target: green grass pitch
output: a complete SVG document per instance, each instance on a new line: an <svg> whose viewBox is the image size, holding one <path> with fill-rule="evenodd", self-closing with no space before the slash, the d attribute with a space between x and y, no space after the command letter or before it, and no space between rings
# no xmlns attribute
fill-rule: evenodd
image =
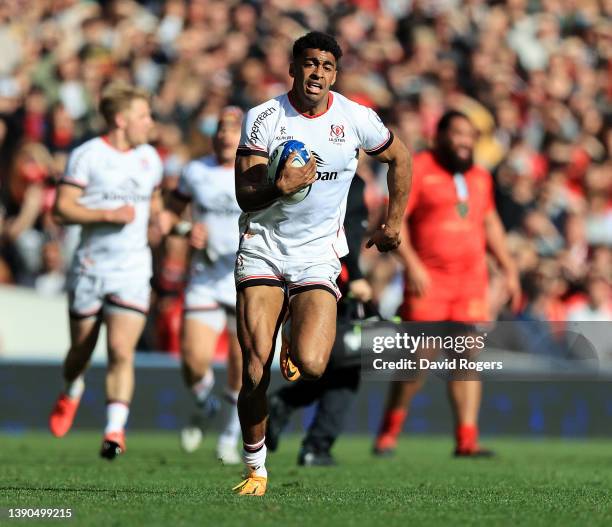
<svg viewBox="0 0 612 527"><path fill-rule="evenodd" d="M612 525L612 441L581 441L497 439L485 442L499 453L498 458L477 460L453 459L450 455L452 444L449 438L424 437L404 437L395 459L377 459L370 457L370 439L361 437L342 437L334 451L341 466L330 468L299 468L295 465L298 438L286 439L277 453L268 456L269 490L264 498L233 496L229 489L241 479L241 468L220 466L213 456L213 438L207 438L199 452L189 455L180 452L176 433L133 433L128 436L128 453L111 463L97 457L100 435L91 433L73 433L60 441L44 434L26 434L22 436L0 436L0 507L52 507L73 508L73 520L29 521L0 519L2 525L155 526L284 526L382 526L555 525Z"/></svg>

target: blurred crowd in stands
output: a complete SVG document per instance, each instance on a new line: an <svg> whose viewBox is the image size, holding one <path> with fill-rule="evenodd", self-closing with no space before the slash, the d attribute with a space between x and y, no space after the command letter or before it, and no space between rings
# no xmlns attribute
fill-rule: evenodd
<svg viewBox="0 0 612 527"><path fill-rule="evenodd" d="M3 0L0 9L0 283L35 287L40 294L51 295L64 291L66 269L78 238L78 227L58 227L51 214L56 181L72 148L101 132L102 121L95 110L101 90L110 79L125 79L151 91L157 127L154 142L165 164L164 189L173 190L184 163L209 151L220 108L232 103L246 109L288 90L292 81L288 74L291 42L312 28L335 34L344 50L336 91L373 108L414 153L429 146L438 118L449 106L467 113L480 132L475 159L495 175L497 208L509 233L509 242L521 272L524 300L520 318L548 320L612 320L612 0L350 0L248 0L153 0L149 1ZM188 251L181 239L157 240L155 291L149 347L174 349ZM393 257L380 255L374 249L362 252L362 263L384 312L391 315L401 295L402 273ZM385 181L383 168L363 158L358 171L367 183L367 200L373 223L384 205ZM496 316L505 300L504 283L491 261L491 302Z"/></svg>

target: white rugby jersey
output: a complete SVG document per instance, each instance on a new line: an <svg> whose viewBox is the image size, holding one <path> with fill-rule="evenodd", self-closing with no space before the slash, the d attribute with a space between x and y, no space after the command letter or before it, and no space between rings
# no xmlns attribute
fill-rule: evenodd
<svg viewBox="0 0 612 527"><path fill-rule="evenodd" d="M289 204L279 199L266 208L255 212L243 213L240 218L241 238L239 249L263 255L271 255L290 261L314 261L344 256L348 251L343 226L348 191L357 167L359 149L365 150L368 154L375 155L385 150L393 140L392 135L374 111L354 102L335 92L330 92L326 111L316 116L306 116L295 109L286 93L249 110L244 120L238 155L260 155L267 157L280 143L292 139L302 141L315 157L317 164L317 177L308 196L301 203Z"/></svg>
<svg viewBox="0 0 612 527"><path fill-rule="evenodd" d="M130 270L151 274L151 258L147 235L151 198L154 190L161 183L163 167L161 160L153 147L147 144L125 151L121 151L112 146L103 136L87 141L71 153L66 172L59 182L83 188L83 194L78 203L90 209L113 209L128 204L133 205L135 210L134 221L123 226L104 223L82 225L79 245L73 261L73 271L103 273Z"/></svg>
<svg viewBox="0 0 612 527"><path fill-rule="evenodd" d="M186 165L180 177L176 193L178 197L192 202L192 221L206 224L208 231L207 251L211 258L234 257L239 245L239 231L238 222L241 212L236 199L234 176L234 166L226 167L219 165L215 156L211 155L193 161ZM196 252L192 264L197 267L202 261L202 257Z"/></svg>

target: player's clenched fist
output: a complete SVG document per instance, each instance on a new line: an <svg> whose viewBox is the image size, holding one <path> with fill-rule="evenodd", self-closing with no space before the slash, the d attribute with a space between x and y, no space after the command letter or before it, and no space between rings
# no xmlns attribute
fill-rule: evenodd
<svg viewBox="0 0 612 527"><path fill-rule="evenodd" d="M276 182L276 186L283 195L290 195L313 183L316 179L316 162L313 155L309 160L304 166L300 167L292 166L293 161L298 153L292 152L287 159Z"/></svg>
<svg viewBox="0 0 612 527"><path fill-rule="evenodd" d="M122 224L128 224L135 220L135 211L134 206L130 205L123 205L121 207L107 211L105 216L105 220L109 223Z"/></svg>
<svg viewBox="0 0 612 527"><path fill-rule="evenodd" d="M189 237L189 241L192 248L199 250L203 249L206 245L208 236L208 232L206 226L202 223L194 223L191 229Z"/></svg>
<svg viewBox="0 0 612 527"><path fill-rule="evenodd" d="M369 248L375 245L380 252L387 252L396 249L400 244L400 235L399 230L390 228L389 226L383 224L377 229L367 243L365 248Z"/></svg>

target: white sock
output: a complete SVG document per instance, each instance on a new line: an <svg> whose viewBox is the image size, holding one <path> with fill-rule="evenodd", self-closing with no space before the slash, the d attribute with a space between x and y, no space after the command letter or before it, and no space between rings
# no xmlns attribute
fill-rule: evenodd
<svg viewBox="0 0 612 527"><path fill-rule="evenodd" d="M241 430L237 406L239 391L232 391L228 389L225 393L224 401L226 402L226 409L225 422L219 440L220 443L235 445L237 445L240 436Z"/></svg>
<svg viewBox="0 0 612 527"><path fill-rule="evenodd" d="M106 434L114 432L122 432L126 425L129 413L129 404L122 402L115 401L107 403L107 424L104 433Z"/></svg>
<svg viewBox="0 0 612 527"><path fill-rule="evenodd" d="M254 475L263 477L267 477L267 472L265 465L267 450L265 444L265 438L253 445L251 445L244 443L243 454L243 458L244 462Z"/></svg>
<svg viewBox="0 0 612 527"><path fill-rule="evenodd" d="M71 382L67 381L65 383L64 393L71 399L80 399L84 391L85 385L84 380L82 374L75 379Z"/></svg>
<svg viewBox="0 0 612 527"><path fill-rule="evenodd" d="M198 381L191 386L191 390L195 398L196 404L201 404L205 401L212 390L214 383L214 374L212 369L209 369L203 377Z"/></svg>

